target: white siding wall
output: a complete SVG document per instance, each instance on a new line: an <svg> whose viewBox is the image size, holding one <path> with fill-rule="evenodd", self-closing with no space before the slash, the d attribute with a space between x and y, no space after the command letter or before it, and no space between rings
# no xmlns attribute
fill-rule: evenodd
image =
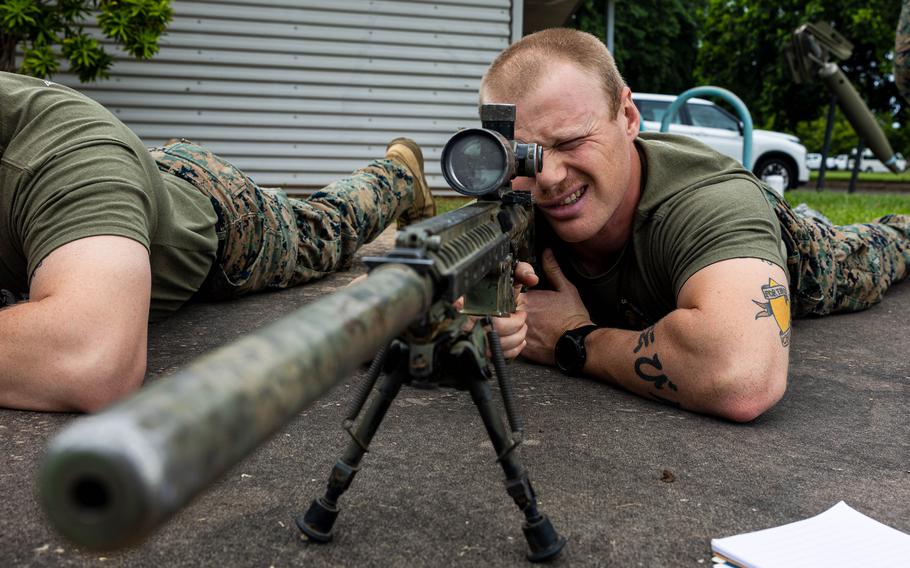
<svg viewBox="0 0 910 568"><path fill-rule="evenodd" d="M174 0L175 17L161 43L161 52L150 62L138 62L117 56L110 79L83 86L73 77L62 74L54 79L82 90L112 110L150 146L173 137L186 137L229 159L262 185L304 189L317 188L383 154L387 141L398 135L411 136L423 146L431 186L445 187L437 165L442 144L457 128L477 125L477 88L488 63L510 42L514 23L520 27L521 0L447 0L441 1L331 0L196 1Z"/></svg>

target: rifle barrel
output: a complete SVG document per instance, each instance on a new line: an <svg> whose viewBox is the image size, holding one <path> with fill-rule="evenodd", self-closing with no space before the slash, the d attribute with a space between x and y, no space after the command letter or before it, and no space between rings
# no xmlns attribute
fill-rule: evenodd
<svg viewBox="0 0 910 568"><path fill-rule="evenodd" d="M134 396L98 414L77 419L51 441L40 471L40 498L49 520L66 538L91 549L115 549L138 542L218 477L353 371L425 312L431 302L432 284L410 268L391 263L373 271L367 279L307 305L272 324L200 358L175 374L146 386Z"/></svg>

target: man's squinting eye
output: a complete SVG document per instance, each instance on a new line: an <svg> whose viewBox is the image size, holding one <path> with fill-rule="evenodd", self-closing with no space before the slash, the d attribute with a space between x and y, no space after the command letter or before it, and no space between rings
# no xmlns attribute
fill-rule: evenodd
<svg viewBox="0 0 910 568"><path fill-rule="evenodd" d="M567 150L571 150L577 147L583 143L584 139L580 137L558 143L555 147L555 149L564 151Z"/></svg>

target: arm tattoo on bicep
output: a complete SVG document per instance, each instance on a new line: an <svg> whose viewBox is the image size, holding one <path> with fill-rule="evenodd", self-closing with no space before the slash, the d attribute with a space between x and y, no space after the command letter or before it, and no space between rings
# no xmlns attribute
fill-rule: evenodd
<svg viewBox="0 0 910 568"><path fill-rule="evenodd" d="M786 285L777 283L774 279L769 278L768 284L761 286L762 297L767 301L763 302L755 300L751 301L762 309L755 316L755 320L766 317L772 317L779 328L779 335L783 347L789 346L791 334L790 315L790 305L789 292Z"/></svg>

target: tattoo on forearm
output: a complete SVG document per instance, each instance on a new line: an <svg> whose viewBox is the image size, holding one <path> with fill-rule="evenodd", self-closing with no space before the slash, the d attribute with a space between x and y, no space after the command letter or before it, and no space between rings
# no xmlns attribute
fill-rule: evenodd
<svg viewBox="0 0 910 568"><path fill-rule="evenodd" d="M761 286L762 297L767 301L763 302L755 300L751 301L762 309L755 316L756 320L767 317L772 317L778 326L780 339L783 347L789 346L791 335L790 312L790 305L789 292L786 285L780 284L770 277L768 284Z"/></svg>
<svg viewBox="0 0 910 568"><path fill-rule="evenodd" d="M633 352L638 353L643 347L647 347L654 343L655 338L654 333L654 326L650 326L641 333L639 337L638 345L634 348Z"/></svg>
<svg viewBox="0 0 910 568"><path fill-rule="evenodd" d="M670 390L677 391L677 385L670 380L665 373L648 373L645 369L646 366L652 367L658 371L662 371L662 363L660 362L658 354L654 353L653 357L639 357L635 362L634 367L636 375L643 380L654 383L656 389L661 390L666 385ZM643 349L654 346L655 342L655 326L651 325L640 333L637 346L634 348L633 353L638 353ZM677 402L652 392L651 396L657 400L666 404L679 408L680 404Z"/></svg>
<svg viewBox="0 0 910 568"><path fill-rule="evenodd" d="M648 366L652 367L658 371L662 371L662 366L657 353L652 358L644 357L638 358L635 362L635 373L643 380L653 382L656 389L663 389L664 385L668 386L670 390L678 391L677 385L670 380L664 373L656 374L650 374L646 373L643 367Z"/></svg>

